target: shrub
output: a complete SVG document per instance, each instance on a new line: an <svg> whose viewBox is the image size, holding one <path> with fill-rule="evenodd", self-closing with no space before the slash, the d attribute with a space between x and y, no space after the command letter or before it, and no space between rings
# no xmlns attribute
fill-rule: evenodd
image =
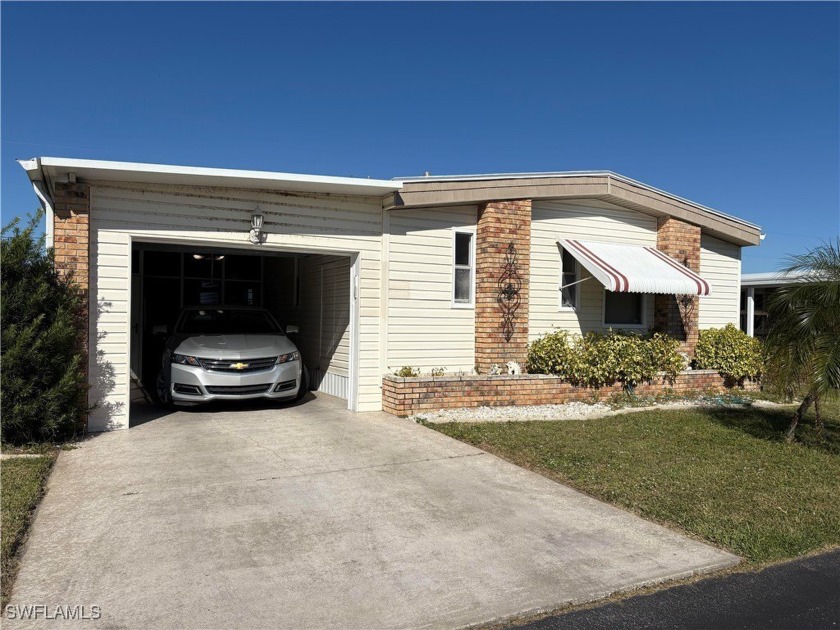
<svg viewBox="0 0 840 630"><path fill-rule="evenodd" d="M566 331L559 330L540 337L530 344L526 364L527 373L540 374L550 374L568 376L576 371L578 358L570 342L570 337Z"/></svg>
<svg viewBox="0 0 840 630"><path fill-rule="evenodd" d="M543 336L532 343L529 349L527 368L529 372L562 376L573 384L597 387L618 381L630 388L643 381L650 381L660 372L665 372L668 377L673 378L687 365L679 350L679 341L658 333L650 337L619 332L600 333L591 332L582 337L571 337L566 331L558 331Z"/></svg>
<svg viewBox="0 0 840 630"><path fill-rule="evenodd" d="M430 372L430 375L434 377L440 377L445 375L446 373L446 368L444 367L440 367L436 368L432 368Z"/></svg>
<svg viewBox="0 0 840 630"><path fill-rule="evenodd" d="M420 372L419 368L408 366L404 366L394 372L395 375L399 377L415 377L419 376Z"/></svg>
<svg viewBox="0 0 840 630"><path fill-rule="evenodd" d="M724 328L702 330L699 334L699 339L695 349L695 366L700 369L715 369L724 377L736 381L741 381L745 378L755 378L761 375L763 367L763 355L761 341L751 337L731 324L727 324Z"/></svg>
<svg viewBox="0 0 840 630"><path fill-rule="evenodd" d="M62 440L73 436L78 430L86 412L86 379L82 364L83 358L79 344L80 334L85 325L83 314L84 299L76 285L59 277L54 268L52 251L45 250L43 237L35 238L34 233L41 215L36 213L22 229L17 219L2 229L2 250L0 262L2 266L2 324L0 328L0 344L2 348L2 379L0 403L2 410L2 442L16 444Z"/></svg>

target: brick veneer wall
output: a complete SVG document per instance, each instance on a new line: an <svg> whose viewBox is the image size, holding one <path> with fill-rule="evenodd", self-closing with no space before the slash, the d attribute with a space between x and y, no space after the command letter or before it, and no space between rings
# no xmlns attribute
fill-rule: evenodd
<svg viewBox="0 0 840 630"><path fill-rule="evenodd" d="M54 216L53 237L55 256L55 268L64 276L71 276L76 283L86 291L88 287L90 238L89 233L90 195L89 186L77 183L72 184L57 183L54 192Z"/></svg>
<svg viewBox="0 0 840 630"><path fill-rule="evenodd" d="M86 299L89 291L90 227L89 221L90 209L90 187L80 183L56 183L54 193L54 202L53 237L55 268L62 276L71 278L82 290ZM88 344L88 326L85 326L79 341L83 350L87 354ZM84 319L88 320L88 309L85 305ZM86 360L83 364L87 366Z"/></svg>
<svg viewBox="0 0 840 630"><path fill-rule="evenodd" d="M497 376L475 375L405 378L387 375L383 379L383 409L392 414L403 417L426 411L464 407L557 404L574 401L604 400L623 391L620 384L598 388L579 387L570 384L560 377L543 375ZM662 378L649 383L638 384L634 391L638 396L653 395L667 392L682 393L705 391L723 392L731 389L720 374L712 370L693 370L680 373L673 383ZM758 381L745 381L744 390L757 391L760 387Z"/></svg>
<svg viewBox="0 0 840 630"><path fill-rule="evenodd" d="M531 200L516 201L491 202L479 207L477 222L476 253L475 340L475 354L476 366L480 372L487 372L493 364L501 365L513 360L524 365L527 356L528 336L530 261ZM515 246L518 274L521 281L520 302L513 321L513 335L509 341L505 340L502 327L502 311L498 303L499 291L499 281L504 269L507 249L511 241Z"/></svg>
<svg viewBox="0 0 840 630"><path fill-rule="evenodd" d="M696 295L682 313L676 296L656 294L654 298L654 328L678 339L682 342L683 350L692 355L700 332L698 328L700 301ZM657 248L664 253L698 273L700 272L701 228L672 217L665 217L658 220L657 231Z"/></svg>

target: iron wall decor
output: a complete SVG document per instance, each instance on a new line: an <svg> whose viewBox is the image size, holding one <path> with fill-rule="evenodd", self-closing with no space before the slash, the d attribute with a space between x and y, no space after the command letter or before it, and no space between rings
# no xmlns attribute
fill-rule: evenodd
<svg viewBox="0 0 840 630"><path fill-rule="evenodd" d="M497 299L502 315L501 329L505 341L509 342L513 336L515 328L515 315L521 303L521 295L522 281L519 274L516 248L512 240L506 250L505 261L502 267L502 273L498 280L498 294Z"/></svg>

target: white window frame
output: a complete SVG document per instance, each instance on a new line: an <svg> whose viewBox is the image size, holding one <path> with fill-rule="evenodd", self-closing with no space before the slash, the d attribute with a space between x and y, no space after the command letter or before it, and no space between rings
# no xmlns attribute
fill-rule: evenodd
<svg viewBox="0 0 840 630"><path fill-rule="evenodd" d="M452 265L451 281L452 285L451 292L451 308L456 309L474 309L475 303L476 275L476 229L473 227L452 227L451 245ZM459 302L455 300L456 272L456 268L463 268L463 266L457 266L455 262L457 234L470 234L470 251L469 255L470 265L470 302Z"/></svg>
<svg viewBox="0 0 840 630"><path fill-rule="evenodd" d="M558 310L564 312L575 312L580 308L581 298L580 288L582 283L581 271L582 267L576 258L572 257L575 265L575 270L576 304L573 306L564 305L562 292L563 282L563 255L566 250L562 246L558 245L559 261L559 271L560 281L558 287Z"/></svg>
<svg viewBox="0 0 840 630"><path fill-rule="evenodd" d="M647 321L648 317L647 314L649 303L648 301L650 294L644 293L642 294L641 307L641 324L610 324L606 323L606 299L607 291L605 288L602 295L602 315L601 320L603 328L607 328L623 330L627 329L640 330L646 329L649 325Z"/></svg>

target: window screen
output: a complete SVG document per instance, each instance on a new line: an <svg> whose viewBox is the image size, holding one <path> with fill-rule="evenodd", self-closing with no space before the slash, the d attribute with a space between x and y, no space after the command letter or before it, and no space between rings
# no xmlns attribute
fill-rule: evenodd
<svg viewBox="0 0 840 630"><path fill-rule="evenodd" d="M577 308L578 289L579 285L575 284L578 280L576 260L569 252L563 249L561 259L561 306L571 308Z"/></svg>
<svg viewBox="0 0 840 630"><path fill-rule="evenodd" d="M643 324L643 294L635 293L616 293L609 291L605 291L604 323L607 325L620 326L638 326Z"/></svg>
<svg viewBox="0 0 840 630"><path fill-rule="evenodd" d="M454 254L453 299L456 303L468 304L472 302L472 261L473 233L455 233Z"/></svg>

